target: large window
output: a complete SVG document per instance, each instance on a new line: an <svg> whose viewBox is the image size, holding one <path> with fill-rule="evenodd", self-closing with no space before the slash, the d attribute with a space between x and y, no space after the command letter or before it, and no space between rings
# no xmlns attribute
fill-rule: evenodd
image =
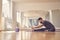
<svg viewBox="0 0 60 40"><path fill-rule="evenodd" d="M38 25L37 19L29 19L29 25L28 23L29 27L36 26Z"/></svg>
<svg viewBox="0 0 60 40"><path fill-rule="evenodd" d="M11 8L10 10L11 6L10 3L11 5L11 1L7 0L2 0L2 12L4 13L2 13L3 25L4 29L8 29L7 30L12 28L12 17Z"/></svg>
<svg viewBox="0 0 60 40"><path fill-rule="evenodd" d="M37 26L38 24L37 18L39 17L34 17L36 18L32 17L33 18L29 17L25 17L24 15L23 20L23 27L26 28L31 28L33 26Z"/></svg>

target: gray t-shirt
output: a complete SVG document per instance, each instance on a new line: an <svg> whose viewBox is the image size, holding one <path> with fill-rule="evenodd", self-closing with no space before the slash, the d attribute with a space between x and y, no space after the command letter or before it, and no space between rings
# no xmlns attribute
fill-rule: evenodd
<svg viewBox="0 0 60 40"><path fill-rule="evenodd" d="M55 29L54 25L48 21L44 21L42 24L48 29Z"/></svg>

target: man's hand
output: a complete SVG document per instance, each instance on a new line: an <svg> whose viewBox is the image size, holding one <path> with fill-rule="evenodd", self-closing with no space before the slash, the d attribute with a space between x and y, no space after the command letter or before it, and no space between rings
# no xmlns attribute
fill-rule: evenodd
<svg viewBox="0 0 60 40"><path fill-rule="evenodd" d="M33 32L34 28L34 27L31 27Z"/></svg>
<svg viewBox="0 0 60 40"><path fill-rule="evenodd" d="M31 28L34 29L34 27Z"/></svg>

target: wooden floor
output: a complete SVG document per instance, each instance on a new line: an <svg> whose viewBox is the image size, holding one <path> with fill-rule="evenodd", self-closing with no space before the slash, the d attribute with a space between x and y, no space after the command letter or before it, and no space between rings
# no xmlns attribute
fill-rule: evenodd
<svg viewBox="0 0 60 40"><path fill-rule="evenodd" d="M22 31L18 32L12 31L3 31L5 32L0 32L0 40L60 40L60 32L32 32Z"/></svg>

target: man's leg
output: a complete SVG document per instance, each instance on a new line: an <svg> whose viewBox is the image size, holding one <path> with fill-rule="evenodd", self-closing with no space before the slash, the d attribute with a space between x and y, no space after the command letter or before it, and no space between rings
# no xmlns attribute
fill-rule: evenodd
<svg viewBox="0 0 60 40"><path fill-rule="evenodd" d="M50 29L47 31L51 32L55 32L55 29Z"/></svg>
<svg viewBox="0 0 60 40"><path fill-rule="evenodd" d="M33 30L36 31L43 31L48 30L46 28L42 28L42 29Z"/></svg>

